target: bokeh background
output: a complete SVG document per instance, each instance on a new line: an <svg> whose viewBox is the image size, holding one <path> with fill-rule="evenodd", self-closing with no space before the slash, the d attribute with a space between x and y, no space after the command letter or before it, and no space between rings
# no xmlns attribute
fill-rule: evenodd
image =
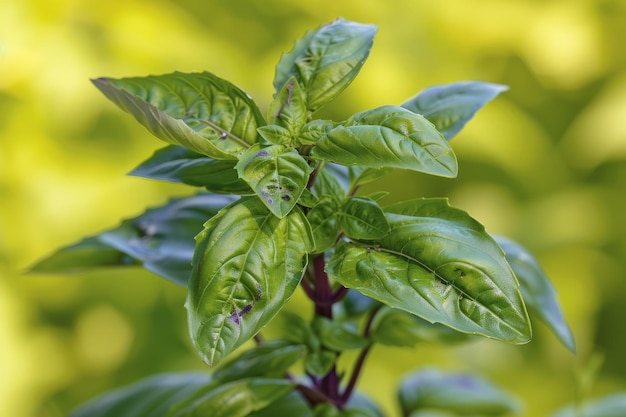
<svg viewBox="0 0 626 417"><path fill-rule="evenodd" d="M408 370L431 364L447 369L480 373L523 400L526 416L544 416L577 398L591 398L626 389L626 190L626 2L622 0L396 0L392 1L196 0L0 0L0 417L62 416L80 403L108 389L155 373L204 368L188 342L184 307L185 290L140 270L97 271L69 276L23 274L30 265L56 248L114 225L170 198L193 193L191 188L128 177L124 174L163 145L106 100L88 81L99 76L118 77L184 71L210 71L241 86L265 109L271 96L275 62L307 30L340 16L380 27L370 59L355 82L322 113L341 120L358 111L385 104L398 104L427 86L473 78L510 85L511 90L487 106L452 143L459 157L460 173L458 179L437 179L418 174L394 173L377 184L393 192L393 200L421 196L449 196L453 205L466 209L493 233L508 235L535 252L558 289L563 308L577 340L577 354L571 354L538 322L533 343L520 347L487 340L460 346L423 345L415 349L375 348L359 388L372 396L391 417L400 415L393 405L397 378ZM298 294L287 308L295 310L303 298Z"/></svg>

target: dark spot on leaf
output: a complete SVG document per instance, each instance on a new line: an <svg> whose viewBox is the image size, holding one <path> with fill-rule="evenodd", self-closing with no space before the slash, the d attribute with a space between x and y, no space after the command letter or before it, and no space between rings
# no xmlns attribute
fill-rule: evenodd
<svg viewBox="0 0 626 417"><path fill-rule="evenodd" d="M260 151L257 155L259 157L264 157L269 155L267 151L265 150Z"/></svg>
<svg viewBox="0 0 626 417"><path fill-rule="evenodd" d="M281 199L284 201L289 201L291 200L291 196L287 195L289 194L285 194L281 196Z"/></svg>
<svg viewBox="0 0 626 417"><path fill-rule="evenodd" d="M243 309L238 311L236 309L227 317L237 325L241 324L240 318L251 311L257 301L261 298L263 294L262 288L259 283L256 286L258 292L253 302L246 305Z"/></svg>

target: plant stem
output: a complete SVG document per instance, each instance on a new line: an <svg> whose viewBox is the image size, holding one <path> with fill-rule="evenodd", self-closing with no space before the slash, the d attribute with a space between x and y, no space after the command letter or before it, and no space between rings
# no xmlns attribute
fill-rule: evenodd
<svg viewBox="0 0 626 417"><path fill-rule="evenodd" d="M332 298L333 294L328 277L324 269L325 267L325 262L324 255L322 254L313 259L315 287L315 314L320 315L327 318L332 319Z"/></svg>

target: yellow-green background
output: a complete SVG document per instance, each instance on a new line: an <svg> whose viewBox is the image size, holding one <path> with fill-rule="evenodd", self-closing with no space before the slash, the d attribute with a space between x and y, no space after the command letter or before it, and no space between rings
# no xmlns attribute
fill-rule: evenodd
<svg viewBox="0 0 626 417"><path fill-rule="evenodd" d="M430 363L447 369L479 372L525 401L525 416L544 416L573 399L596 354L605 359L598 378L586 392L587 398L626 389L626 282L626 2L622 0L389 0L307 0L209 1L193 0L0 0L0 417L61 416L76 405L105 390L159 372L204 368L188 343L183 290L146 272L115 270L67 276L34 276L21 274L32 263L56 248L111 226L171 197L190 194L190 188L124 176L162 144L110 103L89 82L89 78L104 76L120 77L206 69L241 86L265 108L271 95L275 61L304 31L339 17L376 24L379 30L371 56L357 80L323 114L341 120L354 112L385 104L397 104L429 85L475 78L510 85L512 90L488 105L452 143L461 164L458 180L439 179L399 172L380 182L396 198L445 195L485 224L490 232L509 235L535 252L558 289L559 296L578 343L577 355L571 354L539 323L532 344L519 347L486 340L460 347L422 346L415 349L375 348L359 388L371 394L391 416L399 415L392 402L398 375ZM299 294L287 308L298 309Z"/></svg>

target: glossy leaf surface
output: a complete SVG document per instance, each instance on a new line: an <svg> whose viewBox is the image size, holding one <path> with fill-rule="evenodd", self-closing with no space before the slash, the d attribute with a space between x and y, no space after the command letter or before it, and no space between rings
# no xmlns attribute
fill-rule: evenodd
<svg viewBox="0 0 626 417"><path fill-rule="evenodd" d="M312 169L304 158L294 149L276 145L264 148L256 144L244 154L237 165L238 175L249 184L262 201L271 211L275 215L282 218L292 210L306 187Z"/></svg>
<svg viewBox="0 0 626 417"><path fill-rule="evenodd" d="M192 197L174 199L162 207L149 209L140 216L123 221L119 226L61 249L32 267L31 272L51 273L56 272L74 272L96 267L139 265L179 285L186 286L191 272L191 262L195 248L194 236L201 230L204 223L226 205L234 201L235 197L202 193Z"/></svg>
<svg viewBox="0 0 626 417"><path fill-rule="evenodd" d="M448 411L454 415L467 416L502 416L517 412L519 408L518 402L508 394L480 377L469 374L446 373L433 369L427 369L410 374L401 381L398 394L404 417L422 409Z"/></svg>
<svg viewBox="0 0 626 417"><path fill-rule="evenodd" d="M374 25L360 24L342 19L338 19L313 31L307 32L303 38L297 41L294 47L290 52L283 55L277 66L274 82L275 89L278 93L292 76L296 78L306 96L306 107L310 112L314 112L334 98L349 85L358 73L369 55L376 29Z"/></svg>
<svg viewBox="0 0 626 417"><path fill-rule="evenodd" d="M316 247L314 252L320 253L330 248L335 242L339 234L338 216L339 208L339 203L335 200L329 197L324 197L308 211L307 218L310 222Z"/></svg>
<svg viewBox="0 0 626 417"><path fill-rule="evenodd" d="M346 242L339 244L327 267L328 273L342 285L359 291L390 306L416 315L430 322L440 323L465 333L476 334L513 343L527 343L531 335L530 325L517 282L501 250L480 224L463 211L450 207L445 199L423 199L388 207L387 218L392 229L389 235L372 243Z"/></svg>
<svg viewBox="0 0 626 417"><path fill-rule="evenodd" d="M445 85L435 86L425 89L416 96L403 103L402 107L422 115L432 122L448 141L455 136L475 114L480 109L499 94L504 91L508 90L508 86L478 81L466 81Z"/></svg>
<svg viewBox="0 0 626 417"><path fill-rule="evenodd" d="M208 72L198 73L176 73L155 76L124 78L120 79L102 78L92 80L96 87L118 106L131 114L156 137L171 144L180 145L218 160L235 159L238 153L257 141L257 127L264 125L265 121L252 99L244 92L232 84Z"/></svg>
<svg viewBox="0 0 626 417"><path fill-rule="evenodd" d="M309 114L306 105L306 97L295 77L291 77L284 85L270 105L268 111L268 119L270 123L285 128L295 138L303 126L307 123Z"/></svg>
<svg viewBox="0 0 626 417"><path fill-rule="evenodd" d="M212 382L211 374L195 372L188 373L168 374L156 375L128 386L108 392L90 401L71 413L69 417L167 417L171 408L193 396Z"/></svg>
<svg viewBox="0 0 626 417"><path fill-rule="evenodd" d="M356 165L372 168L401 168L446 177L455 177L457 173L457 161L452 149L445 139L426 118L401 107L391 106L385 106L358 113L339 126L331 130L317 142L311 153L312 157L345 165Z"/></svg>
<svg viewBox="0 0 626 417"><path fill-rule="evenodd" d="M295 384L285 379L253 378L247 378L218 385L213 389L202 395L198 396L191 402L184 407L173 411L167 417L247 417L250 413L262 409L295 389Z"/></svg>
<svg viewBox="0 0 626 417"><path fill-rule="evenodd" d="M354 239L373 240L381 238L390 233L390 227L384 213L375 201L364 197L351 197L343 204L339 221L340 227L347 236Z"/></svg>
<svg viewBox="0 0 626 417"><path fill-rule="evenodd" d="M306 264L306 254L314 248L309 224L300 209L296 208L288 215L279 220L255 197L244 199L226 208L206 223L205 228L196 238L197 243L187 302L190 333L196 350L207 364L214 365L253 336L274 317L291 296L301 280Z"/></svg>
<svg viewBox="0 0 626 417"><path fill-rule="evenodd" d="M235 166L236 162L229 160L216 160L181 146L170 145L156 151L152 156L129 173L130 175L203 187L214 193L233 194L252 194L251 190L247 183L239 178Z"/></svg>
<svg viewBox="0 0 626 417"><path fill-rule="evenodd" d="M555 288L533 255L519 244L501 236L493 236L504 251L507 259L518 279L520 284L520 289L531 316L537 316L551 329L561 342L572 352L576 350L574 337L566 321L558 301Z"/></svg>

